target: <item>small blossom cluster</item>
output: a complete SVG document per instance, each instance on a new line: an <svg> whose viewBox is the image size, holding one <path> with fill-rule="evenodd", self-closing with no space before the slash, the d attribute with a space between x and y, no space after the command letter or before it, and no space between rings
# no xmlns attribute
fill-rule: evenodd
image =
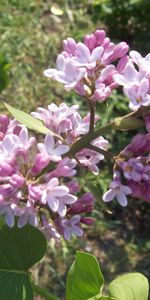
<svg viewBox="0 0 150 300"><path fill-rule="evenodd" d="M127 63L124 69L121 74L114 74L113 78L115 82L119 85L123 86L123 90L125 95L130 99L130 103L129 106L131 110L135 111L142 106L150 106L150 55L149 53L146 57L142 57L141 54L136 51L131 51L129 54L129 58Z"/></svg>
<svg viewBox="0 0 150 300"><path fill-rule="evenodd" d="M83 194L76 177L79 166L87 168L97 175L99 171L98 164L105 156L89 149L85 149L78 151L73 159L67 156L71 146L78 138L88 132L89 128L89 115L82 119L78 111L78 106L69 107L62 103L59 107L54 104L49 105L47 109L39 108L33 115L44 122L45 126L55 134L59 134L54 138L51 134L47 134L43 141L38 142L36 136L29 137L27 128L5 115L0 115L0 215L4 216L6 222L8 226L13 227L17 217L18 227L22 227L28 223L34 226L39 226L47 237L60 238L61 234L66 239L70 239L71 235L83 236L82 224L91 225L94 219L86 216L87 213L91 213L93 209L94 199L91 193L87 193ZM105 149L109 143L103 137L99 137L91 143L98 147Z"/></svg>
<svg viewBox="0 0 150 300"><path fill-rule="evenodd" d="M110 184L110 188L103 196L103 201L108 202L116 198L120 205L125 206L127 205L127 195L150 202L150 116L149 114L145 116L146 127L148 132L144 134L138 134L132 139L130 144L121 152L116 161L113 180ZM125 185L121 183L125 181Z"/></svg>
<svg viewBox="0 0 150 300"><path fill-rule="evenodd" d="M106 32L103 30L96 30L94 33L86 35L83 42L76 42L73 38L68 38L63 41L63 50L58 56L56 62L56 69L49 69L45 70L44 74L46 77L50 77L63 84L66 90L74 89L77 93L93 101L103 102L107 98L109 97L112 91L117 85L113 79L113 75L118 73L122 73L127 62L128 58L127 59L128 46L124 41L118 44L114 44L106 35Z"/></svg>

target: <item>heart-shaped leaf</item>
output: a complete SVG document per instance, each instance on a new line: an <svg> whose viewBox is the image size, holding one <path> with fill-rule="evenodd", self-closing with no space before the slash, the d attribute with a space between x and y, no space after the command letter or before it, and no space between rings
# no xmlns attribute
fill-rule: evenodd
<svg viewBox="0 0 150 300"><path fill-rule="evenodd" d="M27 128L40 133L45 134L50 134L50 135L58 137L60 140L61 138L61 137L50 130L43 125L43 122L24 112L15 108L8 104L4 102L5 105L8 110L13 116L16 120L27 127Z"/></svg>
<svg viewBox="0 0 150 300"><path fill-rule="evenodd" d="M41 232L37 229L29 225L27 225L20 229L15 226L11 229L5 225L0 229L0 300L33 300L33 294L29 276L29 268L31 267L43 257L46 251L46 242L45 238Z"/></svg>
<svg viewBox="0 0 150 300"><path fill-rule="evenodd" d="M81 252L77 252L75 260L68 273L67 280L67 290L66 299L69 300L86 300L97 295L99 295L102 290L104 282L104 279L100 269L99 264L96 258L92 255L87 253Z"/></svg>
<svg viewBox="0 0 150 300"><path fill-rule="evenodd" d="M127 274L120 276L111 282L109 286L109 291L111 296L115 297L119 300L148 300L148 297L149 287L147 278L143 275L139 273L130 273L132 274Z"/></svg>

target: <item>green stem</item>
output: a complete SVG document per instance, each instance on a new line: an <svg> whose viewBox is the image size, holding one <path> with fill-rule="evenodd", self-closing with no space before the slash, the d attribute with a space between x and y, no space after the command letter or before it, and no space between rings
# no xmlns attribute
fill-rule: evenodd
<svg viewBox="0 0 150 300"><path fill-rule="evenodd" d="M40 287L34 283L32 281L32 287L34 292L42 297L47 300L59 300L61 299L56 296L51 294L44 289Z"/></svg>
<svg viewBox="0 0 150 300"><path fill-rule="evenodd" d="M95 119L95 104L96 103L92 102L89 101L90 115L90 121L89 132L92 133L93 133L94 129Z"/></svg>
<svg viewBox="0 0 150 300"><path fill-rule="evenodd" d="M116 120L115 120L111 122L106 124L106 125L97 130L93 131L95 132L90 132L90 131L85 135L82 137L71 146L70 150L67 154L67 156L73 157L76 153L82 149L87 148L93 140L97 138L102 135L106 134L109 130L115 126L116 122ZM138 112L129 113L129 114L124 116L120 118L120 121L124 119L133 118L133 117L137 118L140 114L140 112L136 111ZM131 129L133 129L132 127Z"/></svg>

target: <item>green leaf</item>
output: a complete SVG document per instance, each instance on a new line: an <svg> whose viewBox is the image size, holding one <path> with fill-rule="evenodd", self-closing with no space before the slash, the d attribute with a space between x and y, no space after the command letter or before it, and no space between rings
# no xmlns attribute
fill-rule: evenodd
<svg viewBox="0 0 150 300"><path fill-rule="evenodd" d="M41 232L37 229L29 225L27 225L20 229L15 225L12 229L4 225L0 230L0 300L33 300L33 293L32 288L30 283L29 272L29 268L33 266L37 262L45 255L46 249L46 242L45 238Z"/></svg>
<svg viewBox="0 0 150 300"><path fill-rule="evenodd" d="M87 253L81 252L77 252L75 260L68 273L67 278L67 285L66 300L86 300L91 297L98 295L102 290L104 282L104 279L100 269L99 264L96 258L92 255Z"/></svg>
<svg viewBox="0 0 150 300"><path fill-rule="evenodd" d="M43 125L43 122L31 116L31 115L19 110L4 102L5 105L8 110L13 116L14 118L22 124L26 126L28 128L37 132L44 134L50 134L50 135L58 137L60 140L61 138L61 137L50 130Z"/></svg>
<svg viewBox="0 0 150 300"><path fill-rule="evenodd" d="M139 128L143 126L144 124L143 120L138 119L131 117L130 118L126 117L118 117L117 119L116 117L112 125L112 127L113 129L118 130L125 131Z"/></svg>
<svg viewBox="0 0 150 300"><path fill-rule="evenodd" d="M148 297L149 287L147 278L143 275L139 273L133 273L129 274L123 275L117 278L110 283L109 288L110 295L117 298L119 300L148 300Z"/></svg>
<svg viewBox="0 0 150 300"><path fill-rule="evenodd" d="M98 295L99 296L95 296L87 300L119 300L115 298L110 296L106 296Z"/></svg>

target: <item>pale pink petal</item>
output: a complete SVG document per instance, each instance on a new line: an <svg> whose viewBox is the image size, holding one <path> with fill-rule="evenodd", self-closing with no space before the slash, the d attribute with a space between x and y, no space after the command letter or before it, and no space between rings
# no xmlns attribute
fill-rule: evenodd
<svg viewBox="0 0 150 300"><path fill-rule="evenodd" d="M122 184L121 189L124 193L124 194L128 195L132 193L132 191L130 187L123 185Z"/></svg>
<svg viewBox="0 0 150 300"><path fill-rule="evenodd" d="M148 94L149 87L150 83L149 85L149 80L147 78L143 78L140 83L139 86L139 91L138 89L139 96L143 97L143 95L144 97L147 92Z"/></svg>
<svg viewBox="0 0 150 300"><path fill-rule="evenodd" d="M70 227L66 227L64 231L64 237L66 240L70 240L71 236L71 228Z"/></svg>
<svg viewBox="0 0 150 300"><path fill-rule="evenodd" d="M80 215L76 215L72 217L70 221L71 225L74 225L79 223L81 218L81 216Z"/></svg>
<svg viewBox="0 0 150 300"><path fill-rule="evenodd" d="M22 144L26 144L28 141L28 132L27 128L22 128L19 134L19 137Z"/></svg>
<svg viewBox="0 0 150 300"><path fill-rule="evenodd" d="M72 228L72 233L76 235L77 236L81 237L83 234L83 230L79 227L75 225L73 225Z"/></svg>
<svg viewBox="0 0 150 300"><path fill-rule="evenodd" d="M95 61L100 60L101 57L104 51L104 48L100 46L98 47L97 47L92 51L91 60L91 61Z"/></svg>
<svg viewBox="0 0 150 300"><path fill-rule="evenodd" d="M69 151L69 147L65 145L61 145L57 147L56 147L54 151L54 153L57 157L57 155L60 156L68 152Z"/></svg>
<svg viewBox="0 0 150 300"><path fill-rule="evenodd" d="M124 193L120 191L120 192L117 193L116 198L119 204L124 207L127 206L128 202L127 203L127 199Z"/></svg>
<svg viewBox="0 0 150 300"><path fill-rule="evenodd" d="M59 70L64 71L65 65L65 61L66 63L65 58L62 54L59 54L56 61L56 65L58 69Z"/></svg>
<svg viewBox="0 0 150 300"><path fill-rule="evenodd" d="M77 44L77 52L79 59L80 62L84 63L89 62L90 58L90 52L87 46L80 42Z"/></svg>
<svg viewBox="0 0 150 300"><path fill-rule="evenodd" d="M27 212L26 212L22 214L19 219L18 223L18 227L21 228L27 224L28 220L28 216Z"/></svg>
<svg viewBox="0 0 150 300"><path fill-rule="evenodd" d="M141 54L136 51L130 51L129 55L131 59L132 59L134 63L138 64L140 59L142 58Z"/></svg>
<svg viewBox="0 0 150 300"><path fill-rule="evenodd" d="M69 194L65 195L62 199L63 203L68 204L72 204L76 202L77 201L77 197L73 195Z"/></svg>
<svg viewBox="0 0 150 300"><path fill-rule="evenodd" d="M115 189L111 189L107 191L103 196L103 201L105 202L109 202L113 200L116 196L116 190Z"/></svg>
<svg viewBox="0 0 150 300"><path fill-rule="evenodd" d="M69 191L69 188L66 186L58 186L54 188L52 192L54 196L62 197L66 195Z"/></svg>
<svg viewBox="0 0 150 300"><path fill-rule="evenodd" d="M59 206L57 211L60 216L63 217L66 215L67 209L66 205L62 204L64 203L59 202Z"/></svg>
<svg viewBox="0 0 150 300"><path fill-rule="evenodd" d="M56 74L57 70L58 69L50 68L52 69L48 69L43 72L44 76L46 77L50 77L51 78Z"/></svg>
<svg viewBox="0 0 150 300"><path fill-rule="evenodd" d="M57 211L59 206L59 202L58 199L57 199L54 197L50 195L47 195L46 197L46 201L48 204L51 210L55 212Z"/></svg>
<svg viewBox="0 0 150 300"><path fill-rule="evenodd" d="M54 148L55 142L54 144L54 139L51 135L47 135L45 139L45 146L48 154L52 153L51 152Z"/></svg>

